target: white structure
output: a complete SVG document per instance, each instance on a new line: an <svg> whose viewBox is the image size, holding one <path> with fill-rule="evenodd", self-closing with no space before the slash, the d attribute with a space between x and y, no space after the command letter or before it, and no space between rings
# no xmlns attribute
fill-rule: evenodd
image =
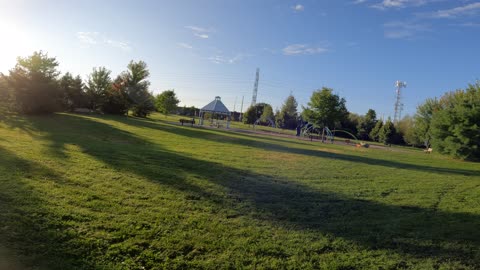
<svg viewBox="0 0 480 270"><path fill-rule="evenodd" d="M401 101L401 90L402 88L406 88L407 85L406 82L397 81L395 82L396 90L396 101L394 107L395 112L394 117L394 123L399 123L397 122L401 120L401 113L403 109L403 105L404 105Z"/></svg>
<svg viewBox="0 0 480 270"><path fill-rule="evenodd" d="M211 113L212 115L212 124L215 117L216 115L217 117L216 122L216 126L219 127L219 121L218 116L223 116L225 117L227 122L226 127L229 128L230 122L230 116L231 116L230 112L226 107L221 100L220 96L216 96L214 100L205 106L201 109L200 110L200 116L199 114L200 120L200 125L204 125L204 114L207 113Z"/></svg>

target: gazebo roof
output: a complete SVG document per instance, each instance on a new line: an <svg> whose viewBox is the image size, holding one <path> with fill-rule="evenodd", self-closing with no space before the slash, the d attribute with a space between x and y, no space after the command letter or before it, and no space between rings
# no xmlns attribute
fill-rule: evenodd
<svg viewBox="0 0 480 270"><path fill-rule="evenodd" d="M209 112L221 114L230 115L230 112L222 102L220 97L216 95L215 100L214 100L202 108L201 111L205 112Z"/></svg>

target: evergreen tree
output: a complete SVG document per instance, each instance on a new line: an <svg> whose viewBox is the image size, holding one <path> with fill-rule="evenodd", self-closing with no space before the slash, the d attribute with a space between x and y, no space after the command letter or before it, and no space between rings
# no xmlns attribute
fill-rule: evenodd
<svg viewBox="0 0 480 270"><path fill-rule="evenodd" d="M383 126L383 121L377 121L376 125L374 127L370 133L369 136L371 140L379 142L379 136L382 130Z"/></svg>
<svg viewBox="0 0 480 270"><path fill-rule="evenodd" d="M475 84L470 86L465 90L460 90L453 92L447 93L440 99L439 104L441 109L434 113L431 122L432 147L442 153L463 159L477 160L480 159L480 81Z"/></svg>
<svg viewBox="0 0 480 270"><path fill-rule="evenodd" d="M55 58L50 57L41 51L35 52L31 56L24 58L18 57L16 67L10 71L9 76L5 77L9 88L12 91L14 106L19 112L30 114L47 113L61 110L62 98L61 92L59 88L57 79L60 73L57 71L58 63Z"/></svg>
<svg viewBox="0 0 480 270"><path fill-rule="evenodd" d="M394 141L396 134L396 130L393 123L389 117L383 126L380 130L378 135L379 141L380 142L381 142L388 145L394 143Z"/></svg>
<svg viewBox="0 0 480 270"><path fill-rule="evenodd" d="M369 136L370 133L375 126L377 121L376 117L376 113L374 109L369 109L365 116L362 118L357 127L359 139L366 140L371 139Z"/></svg>
<svg viewBox="0 0 480 270"><path fill-rule="evenodd" d="M298 104L294 96L293 95L289 95L282 106L276 117L276 120L277 126L282 128L289 129L295 129L297 125L298 114L297 111Z"/></svg>

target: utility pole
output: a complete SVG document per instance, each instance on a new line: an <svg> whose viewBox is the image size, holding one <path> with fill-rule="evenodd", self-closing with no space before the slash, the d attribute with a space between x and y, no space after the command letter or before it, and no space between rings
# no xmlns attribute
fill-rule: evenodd
<svg viewBox="0 0 480 270"><path fill-rule="evenodd" d="M242 96L241 108L240 117L240 121L244 120L243 119L243 110L244 96Z"/></svg>

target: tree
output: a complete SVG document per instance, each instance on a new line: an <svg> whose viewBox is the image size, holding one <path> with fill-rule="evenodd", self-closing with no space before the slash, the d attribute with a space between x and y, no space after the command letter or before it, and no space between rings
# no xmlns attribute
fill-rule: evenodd
<svg viewBox="0 0 480 270"><path fill-rule="evenodd" d="M307 108L304 108L304 118L311 122L312 122L321 127L328 127L333 128L338 125L348 117L348 112L345 105L346 100L333 93L333 89L324 87L320 90L314 91L311 97Z"/></svg>
<svg viewBox="0 0 480 270"><path fill-rule="evenodd" d="M0 109L6 109L8 106L9 101L10 103L10 92L8 87L7 86L7 82L5 77L1 72L0 74Z"/></svg>
<svg viewBox="0 0 480 270"><path fill-rule="evenodd" d="M416 146L422 145L423 143L418 137L415 132L415 121L413 117L407 115L401 120L397 123L397 128L396 128L398 133L402 138L405 143L409 145Z"/></svg>
<svg viewBox="0 0 480 270"><path fill-rule="evenodd" d="M369 135L373 128L374 128L377 121L376 117L376 113L374 109L369 109L365 116L362 118L357 127L358 133L358 137L359 135L360 139L365 140L369 139Z"/></svg>
<svg viewBox="0 0 480 270"><path fill-rule="evenodd" d="M63 99L62 103L64 108L71 111L75 108L82 107L86 105L85 99L86 97L82 87L84 87L83 82L80 76L73 77L68 71L61 78L59 84L63 95Z"/></svg>
<svg viewBox="0 0 480 270"><path fill-rule="evenodd" d="M277 126L287 129L295 129L297 125L298 114L297 111L298 104L294 96L293 95L289 95L286 99L280 110L277 114L275 118L276 118Z"/></svg>
<svg viewBox="0 0 480 270"><path fill-rule="evenodd" d="M476 160L480 159L480 81L475 84L471 85L465 90L459 90L447 93L439 100L439 105L440 109L434 112L432 117L430 130L432 138L432 147L442 153L463 159Z"/></svg>
<svg viewBox="0 0 480 270"><path fill-rule="evenodd" d="M415 127L414 131L415 135L418 139L422 141L425 147L429 147L432 138L431 129L431 123L433 115L436 111L440 110L440 102L436 99L427 99L425 102L417 107L417 111L414 117Z"/></svg>
<svg viewBox="0 0 480 270"><path fill-rule="evenodd" d="M51 57L41 51L39 51L28 57L23 58L21 57L17 58L17 62L16 67L9 71L9 76L5 77L8 85L12 92L15 108L20 112L28 114L47 113L57 111L61 109L61 94L58 86L57 79L59 72L57 71L58 63L55 58Z"/></svg>
<svg viewBox="0 0 480 270"><path fill-rule="evenodd" d="M107 93L111 89L112 85L112 81L110 76L111 72L104 67L100 67L98 68L94 68L91 74L89 75L88 80L86 87L86 94L88 98L89 107L94 110L102 109L103 105L104 105Z"/></svg>
<svg viewBox="0 0 480 270"><path fill-rule="evenodd" d="M369 136L371 140L379 142L379 136L382 130L383 126L383 121L377 121L376 125L374 127L370 133Z"/></svg>
<svg viewBox="0 0 480 270"><path fill-rule="evenodd" d="M174 90L168 90L164 91L160 94L156 96L155 101L155 105L158 111L166 116L177 109L177 106L180 101L179 100L176 96Z"/></svg>
<svg viewBox="0 0 480 270"><path fill-rule="evenodd" d="M266 123L269 119L273 120L273 110L270 104L264 103L257 103L257 104L248 108L243 115L243 122L246 124L254 124L259 118L262 123Z"/></svg>
<svg viewBox="0 0 480 270"><path fill-rule="evenodd" d="M381 142L385 144L390 144L394 143L395 136L396 134L396 130L393 123L389 117L383 126L380 130L378 134L379 142Z"/></svg>
<svg viewBox="0 0 480 270"><path fill-rule="evenodd" d="M102 110L104 113L124 115L128 113L129 108L130 104L129 103L129 99L126 92L125 78L124 78L120 74L114 81L111 86L111 87L106 90L105 93L102 106Z"/></svg>
<svg viewBox="0 0 480 270"><path fill-rule="evenodd" d="M148 91L149 89L150 83L147 79L150 74L146 63L142 61L136 62L132 61L127 66L128 70L123 75L126 92L129 99L130 106L134 115L140 117L144 117L148 116L151 112L155 111L155 107L153 95Z"/></svg>

